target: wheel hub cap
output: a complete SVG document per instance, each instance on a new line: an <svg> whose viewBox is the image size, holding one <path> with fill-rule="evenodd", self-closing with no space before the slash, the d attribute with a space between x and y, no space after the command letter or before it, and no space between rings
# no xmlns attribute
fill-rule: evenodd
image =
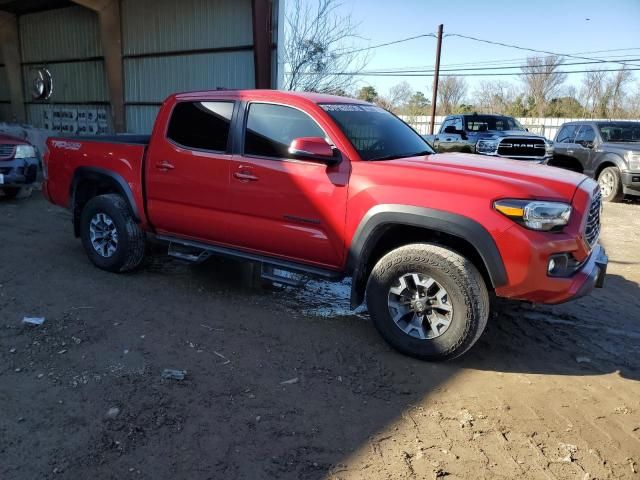
<svg viewBox="0 0 640 480"><path fill-rule="evenodd" d="M448 294L444 287L429 276L416 273L408 273L400 277L389 289L388 300L389 312L395 324L406 334L415 338L428 340L439 337L447 331L453 317L453 307L449 300Z"/></svg>
<svg viewBox="0 0 640 480"><path fill-rule="evenodd" d="M116 226L111 217L104 213L97 213L92 217L89 228L90 238L94 250L101 256L105 258L108 258L114 255L117 249L118 243L118 234Z"/></svg>
<svg viewBox="0 0 640 480"><path fill-rule="evenodd" d="M610 172L606 172L600 176L599 183L601 190L601 192L604 197L608 197L612 193L614 186L614 180L613 176Z"/></svg>

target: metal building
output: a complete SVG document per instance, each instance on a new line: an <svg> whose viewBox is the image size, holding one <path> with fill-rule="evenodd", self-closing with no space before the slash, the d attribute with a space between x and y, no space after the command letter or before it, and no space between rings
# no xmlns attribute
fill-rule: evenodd
<svg viewBox="0 0 640 480"><path fill-rule="evenodd" d="M34 126L74 134L121 131L149 133L159 106L167 95L180 91L219 88L277 88L281 83L282 68L278 53L278 39L281 38L283 0L0 0L0 121L26 122Z"/></svg>

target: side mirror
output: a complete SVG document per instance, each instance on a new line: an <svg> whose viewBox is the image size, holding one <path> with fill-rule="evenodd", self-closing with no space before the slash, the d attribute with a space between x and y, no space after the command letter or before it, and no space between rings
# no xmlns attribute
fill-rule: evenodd
<svg viewBox="0 0 640 480"><path fill-rule="evenodd" d="M594 142L592 141L577 141L576 143L580 144L582 147L590 149L594 148Z"/></svg>
<svg viewBox="0 0 640 480"><path fill-rule="evenodd" d="M288 150L291 155L298 159L313 160L331 165L339 163L340 159L339 155L335 152L333 147L327 143L325 139L321 137L300 137L302 138L297 138L292 141Z"/></svg>
<svg viewBox="0 0 640 480"><path fill-rule="evenodd" d="M444 132L446 134L459 134L460 132L452 125L448 125L450 126L445 127Z"/></svg>

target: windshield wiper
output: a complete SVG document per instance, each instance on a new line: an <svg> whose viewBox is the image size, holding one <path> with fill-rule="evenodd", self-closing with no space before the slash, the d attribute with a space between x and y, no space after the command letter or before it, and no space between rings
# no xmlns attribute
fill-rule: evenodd
<svg viewBox="0 0 640 480"><path fill-rule="evenodd" d="M424 150L424 151L408 154L399 154L401 155L394 154L370 159L367 161L379 161L390 160L420 156L429 155L433 153L432 151Z"/></svg>

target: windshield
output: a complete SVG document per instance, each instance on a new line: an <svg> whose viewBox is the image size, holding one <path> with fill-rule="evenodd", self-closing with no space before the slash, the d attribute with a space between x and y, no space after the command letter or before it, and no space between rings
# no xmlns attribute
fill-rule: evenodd
<svg viewBox="0 0 640 480"><path fill-rule="evenodd" d="M604 142L640 142L640 122L621 122L619 123L601 123L597 125Z"/></svg>
<svg viewBox="0 0 640 480"><path fill-rule="evenodd" d="M435 153L424 139L410 127L394 115L379 107L371 105L335 103L318 105L335 121L357 151L363 160L386 160Z"/></svg>
<svg viewBox="0 0 640 480"><path fill-rule="evenodd" d="M465 116L466 128L467 131L476 131L480 132L485 131L496 131L519 130L523 131L525 130L513 117L486 115L474 115L472 116Z"/></svg>

